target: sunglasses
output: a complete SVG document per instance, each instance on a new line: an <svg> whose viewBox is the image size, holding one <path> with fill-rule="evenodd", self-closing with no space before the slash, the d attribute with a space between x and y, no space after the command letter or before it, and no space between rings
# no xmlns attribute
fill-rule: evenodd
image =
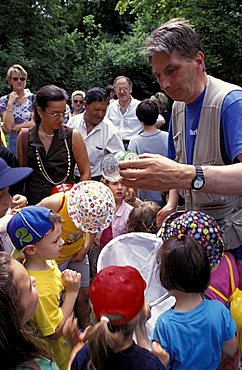
<svg viewBox="0 0 242 370"><path fill-rule="evenodd" d="M78 103L82 104L83 102L83 100L74 100L75 105L76 104Z"/></svg>
<svg viewBox="0 0 242 370"><path fill-rule="evenodd" d="M14 81L19 81L20 80L22 82L26 80L26 78L22 77L12 77L14 78L10 78Z"/></svg>

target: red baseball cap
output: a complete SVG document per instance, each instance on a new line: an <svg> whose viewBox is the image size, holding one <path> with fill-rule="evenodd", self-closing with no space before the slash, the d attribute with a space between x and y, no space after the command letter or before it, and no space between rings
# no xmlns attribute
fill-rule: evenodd
<svg viewBox="0 0 242 370"><path fill-rule="evenodd" d="M129 266L109 266L102 269L95 277L90 289L90 296L93 307L93 309L98 320L103 316L107 317L113 325L121 325L130 321L140 312L144 304L144 292L146 288L146 282L136 268ZM120 315L124 318L116 319L112 318L112 315Z"/></svg>

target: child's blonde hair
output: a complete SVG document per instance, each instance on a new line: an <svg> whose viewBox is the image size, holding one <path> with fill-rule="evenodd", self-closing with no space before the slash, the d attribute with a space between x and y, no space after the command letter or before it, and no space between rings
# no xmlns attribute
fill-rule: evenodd
<svg viewBox="0 0 242 370"><path fill-rule="evenodd" d="M107 322L101 319L98 323L94 312L92 310L91 320L94 325L88 334L87 338L89 346L91 351L90 359L88 363L88 370L104 370L109 356L113 353L120 352L123 347L125 339L131 335L132 335L136 327L142 318L142 311L132 320L124 324L117 326ZM113 315L109 318L118 320L124 318L119 315ZM111 315L107 315L108 319Z"/></svg>

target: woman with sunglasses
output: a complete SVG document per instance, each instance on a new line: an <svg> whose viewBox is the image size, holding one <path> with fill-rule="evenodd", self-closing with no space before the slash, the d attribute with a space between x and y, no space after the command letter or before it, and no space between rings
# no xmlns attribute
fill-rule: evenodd
<svg viewBox="0 0 242 370"><path fill-rule="evenodd" d="M69 113L65 110L68 97L66 91L54 85L46 85L39 89L36 95L36 102L34 110L34 116L35 126L29 130L27 141L26 138L26 132L20 132L17 143L17 158L22 165L27 156L28 166L34 169L30 179L26 182L25 191L29 204L35 204L51 194L52 187L64 183L74 183L74 179L73 174L76 163L81 174L80 181L90 179L90 166L85 144L79 131L75 129L71 129L64 124L65 116ZM27 148L23 144L26 140L27 144Z"/></svg>
<svg viewBox="0 0 242 370"><path fill-rule="evenodd" d="M24 88L26 87L27 73L21 65L15 64L8 69L6 78L8 83L12 88L12 92L11 93L0 98L0 110L2 113L2 117L4 124L4 131L10 132L9 143L9 147L12 152L16 155L16 146L17 136L20 130L25 127L29 128L34 125L33 118L33 107L34 95L29 91L31 90Z"/></svg>
<svg viewBox="0 0 242 370"><path fill-rule="evenodd" d="M80 90L77 90L73 92L71 96L72 104L72 112L71 116L74 116L83 112L84 112L85 108L84 110L83 104L85 99L85 92Z"/></svg>

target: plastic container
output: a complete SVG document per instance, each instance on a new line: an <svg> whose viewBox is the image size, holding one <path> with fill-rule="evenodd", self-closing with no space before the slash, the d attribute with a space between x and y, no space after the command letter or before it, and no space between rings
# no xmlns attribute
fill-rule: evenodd
<svg viewBox="0 0 242 370"><path fill-rule="evenodd" d="M119 171L118 162L123 161L131 160L135 160L139 159L138 155L129 151L118 151L120 152L110 153L108 154L103 157L101 164L102 173L103 177L109 181L116 181L120 180L121 176L120 177Z"/></svg>

